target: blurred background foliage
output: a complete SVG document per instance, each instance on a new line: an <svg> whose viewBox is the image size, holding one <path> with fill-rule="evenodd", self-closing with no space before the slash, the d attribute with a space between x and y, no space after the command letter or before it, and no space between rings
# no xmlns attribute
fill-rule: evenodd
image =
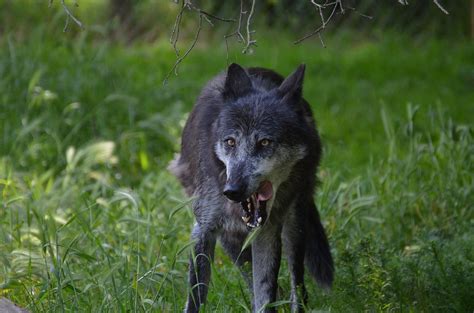
<svg viewBox="0 0 474 313"><path fill-rule="evenodd" d="M474 35L472 0L448 1L439 2L449 13L449 19L432 0L417 0L408 2L400 1L347 0L342 2L345 9L343 14L338 13L328 27L333 32L350 29L370 33L376 30L391 30L417 36L442 36L469 37ZM90 31L98 36L115 35L109 38L118 38L129 41L139 39L148 41L169 35L182 1L142 0L75 0L65 2L71 11ZM0 16L2 21L0 31L21 34L36 29L46 27L45 31L52 32L62 31L66 16L59 0L1 0L0 5ZM264 1L256 1L255 16L252 23L257 31L275 27L284 32L292 32L296 38L302 32L313 30L320 24L319 13L310 1L268 0ZM202 0L192 2L196 7L220 17L238 19L240 8L240 1L226 1ZM183 23L189 31L195 29L198 20L186 9ZM217 21L212 34L220 36L234 26L228 25L224 22ZM75 34L79 28L71 21L67 32ZM247 12L252 1L243 0L244 6ZM183 31L184 36L193 37L192 32ZM325 10L325 17L331 14L330 10ZM27 17L26 21L21 21L22 17Z"/></svg>

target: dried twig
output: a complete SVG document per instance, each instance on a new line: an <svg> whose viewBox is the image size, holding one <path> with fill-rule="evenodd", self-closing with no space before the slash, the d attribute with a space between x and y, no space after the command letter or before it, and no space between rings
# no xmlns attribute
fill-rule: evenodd
<svg viewBox="0 0 474 313"><path fill-rule="evenodd" d="M361 16L370 19L373 17L358 12L355 8L346 6L345 8L343 5L342 0L335 0L331 2L327 0L323 3L319 3L315 0L311 0L311 2L318 12L321 20L321 25L311 32L307 34L301 38L295 41L294 44L298 44L313 36L318 35L320 39L322 46L325 47L324 43L322 39L321 34L326 28L326 27L336 13L344 14L346 8L353 11L357 13ZM433 2L443 13L448 14L450 13L439 3L439 0L433 0ZM333 8L328 18L325 19L323 11L329 8ZM403 5L408 5L408 0L397 0ZM339 10L337 13L337 8Z"/></svg>
<svg viewBox="0 0 474 313"><path fill-rule="evenodd" d="M84 29L84 27L81 21L78 20L72 13L69 9L65 2L65 0L61 0L60 2L66 14L66 20L65 25L63 29L64 32L66 32L69 25L69 20L73 20L75 24L76 24L80 27L78 28ZM53 3L54 0L49 0L49 2L48 6L51 7ZM75 6L77 6L77 4L75 1Z"/></svg>
<svg viewBox="0 0 474 313"><path fill-rule="evenodd" d="M229 59L229 52L228 39L233 37L237 37L237 41L241 43L245 42L245 39L241 32L242 25L243 23L243 19L247 13L248 12L244 10L244 0L240 0L240 9L239 13L238 24L235 31L231 33L224 36L226 47L227 62Z"/></svg>
<svg viewBox="0 0 474 313"><path fill-rule="evenodd" d="M255 30L251 30L251 25L255 10L256 1L252 0L250 7L250 11L245 10L244 0L240 0L240 8L237 26L233 32L224 36L226 47L227 62L229 62L229 48L228 39L236 36L237 42L242 43L244 46L242 53L246 54L252 52L252 46L257 46L257 42L254 38ZM243 34L242 29L245 29ZM245 18L248 12L248 16Z"/></svg>
<svg viewBox="0 0 474 313"><path fill-rule="evenodd" d="M187 2L183 1L182 5L178 14L177 14L170 38L170 42L172 45L176 55L179 59L179 51L177 47L177 43L179 38L181 22L185 7L186 7L186 3Z"/></svg>
<svg viewBox="0 0 474 313"><path fill-rule="evenodd" d="M346 6L346 8L356 13L360 16L368 19L373 19L373 17L362 13L355 8L354 7Z"/></svg>
<svg viewBox="0 0 474 313"><path fill-rule="evenodd" d="M178 73L178 69L179 65L189 54L195 46L199 38L200 33L202 29L203 14L199 14L199 21L198 28L196 32L195 37L193 41L185 53L177 59L172 68L165 77L163 84L166 85L169 78L173 73L173 71L176 76Z"/></svg>
<svg viewBox="0 0 474 313"><path fill-rule="evenodd" d="M253 39L252 34L256 32L252 30L251 31L250 27L255 8L255 4L256 0L252 0L251 6L249 14L247 18L246 27L246 44L243 50L242 49L242 53L246 53L251 52L251 48L252 46L256 46L256 41L257 40Z"/></svg>
<svg viewBox="0 0 474 313"><path fill-rule="evenodd" d="M447 15L450 13L437 1L439 0L433 0L434 4L437 5L437 6L441 11Z"/></svg>
<svg viewBox="0 0 474 313"><path fill-rule="evenodd" d="M439 0L433 0L433 2L441 11L447 15L450 13L439 3ZM398 0L399 3L403 5L409 5L408 1L406 0Z"/></svg>
<svg viewBox="0 0 474 313"><path fill-rule="evenodd" d="M169 78L172 74L178 75L178 67L194 48L198 41L202 28L202 23L204 19L209 25L214 26L212 20L216 20L222 22L233 22L237 21L233 19L220 17L216 15L212 14L197 7L189 0L183 0L182 4L175 21L170 38L170 42L172 45L175 52L177 58L176 61L171 69L165 77L163 84L166 84ZM182 56L177 46L179 38L181 24L183 15L186 9L193 11L197 13L199 17L198 28L196 31L195 36L191 44ZM179 3L181 1L176 0L175 3Z"/></svg>
<svg viewBox="0 0 474 313"><path fill-rule="evenodd" d="M181 62L188 56L191 51L195 46L198 40L200 33L202 29L202 23L204 19L210 26L214 26L213 20L214 21L232 23L234 23L238 20L231 18L227 18L218 16L214 14L208 12L194 5L191 0L182 0L180 9L176 17L175 22L173 26L170 38L170 42L172 45L175 52L177 58L175 63L169 73L165 76L164 84L166 84L169 78L173 72L176 76L178 73L178 68ZM184 54L181 57L177 44L179 39L182 20L182 18L186 9L190 11L195 12L199 17L199 25L197 31L196 31L194 40ZM241 16L239 19L239 26L242 23ZM180 3L180 0L174 0L176 4ZM239 36L243 39L243 35Z"/></svg>
<svg viewBox="0 0 474 313"><path fill-rule="evenodd" d="M318 11L321 21L321 25L311 32L305 35L301 38L295 41L294 40L294 44L298 44L316 35L318 35L320 39L322 46L325 47L325 45L322 39L321 32L325 30L329 22L331 21L337 10L339 7L339 13L344 14L344 8L341 0L336 0L332 2L326 2L322 4L318 3L314 0L311 0L311 2ZM324 17L323 10L328 9L326 8L331 8L332 10L330 14L326 20Z"/></svg>
<svg viewBox="0 0 474 313"><path fill-rule="evenodd" d="M197 11L201 14L202 14L210 18L223 22L236 22L236 20L231 18L225 18L214 15L203 10L199 8L193 8Z"/></svg>
<svg viewBox="0 0 474 313"><path fill-rule="evenodd" d="M173 71L177 75L178 66L194 47L202 27L202 19L206 21L212 26L214 26L213 21L237 23L236 27L234 31L224 36L226 46L227 62L229 59L229 39L235 37L237 41L244 46L242 53L250 53L257 42L254 38L255 30L251 29L252 24L255 11L256 0L251 0L248 10L245 7L244 0L240 0L240 10L236 19L220 17L203 10L192 3L192 0L173 0L176 4L182 3L180 10L176 17L171 36L170 41L176 53L177 60L169 74L166 77L165 82ZM314 36L318 36L322 46L325 47L322 34L336 14L344 14L346 10L350 10L365 18L372 19L372 16L361 13L354 8L343 4L343 0L310 0L311 5L316 9L322 23L311 32L296 40L293 44L298 44ZM196 33L195 39L182 57L177 47L182 19L185 9L196 12L199 16L199 27ZM449 14L447 10L439 3L439 0L432 0L443 13ZM404 5L408 5L408 0L397 0ZM330 12L329 15L323 13Z"/></svg>

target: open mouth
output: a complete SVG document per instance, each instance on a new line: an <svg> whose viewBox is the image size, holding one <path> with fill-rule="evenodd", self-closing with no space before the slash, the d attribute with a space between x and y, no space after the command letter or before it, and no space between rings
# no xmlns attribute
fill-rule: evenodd
<svg viewBox="0 0 474 313"><path fill-rule="evenodd" d="M263 181L260 185L256 192L252 194L249 198L241 202L242 208L242 220L246 223L247 227L252 228L258 227L264 224L267 218L267 211L266 209L268 200L270 200L273 195L273 188L271 182L267 181Z"/></svg>

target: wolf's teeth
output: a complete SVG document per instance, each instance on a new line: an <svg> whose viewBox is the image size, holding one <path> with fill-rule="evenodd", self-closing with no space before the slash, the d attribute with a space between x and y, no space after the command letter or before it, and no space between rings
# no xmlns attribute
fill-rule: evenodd
<svg viewBox="0 0 474 313"><path fill-rule="evenodd" d="M247 205L248 209L251 209L251 204L250 201Z"/></svg>
<svg viewBox="0 0 474 313"><path fill-rule="evenodd" d="M248 223L250 219L250 216L244 217L246 216L242 216L242 220L246 223Z"/></svg>
<svg viewBox="0 0 474 313"><path fill-rule="evenodd" d="M262 217L259 217L257 220L258 223L262 223L263 220Z"/></svg>

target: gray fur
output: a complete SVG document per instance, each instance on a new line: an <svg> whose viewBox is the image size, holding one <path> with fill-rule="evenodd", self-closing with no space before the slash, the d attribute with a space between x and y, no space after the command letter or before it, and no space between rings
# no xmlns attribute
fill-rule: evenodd
<svg viewBox="0 0 474 313"><path fill-rule="evenodd" d="M316 183L316 172L321 156L321 145L309 105L302 97L302 89L305 67L301 66L285 80L278 74L270 70L259 68L245 69L233 63L226 72L213 78L203 90L184 128L181 153L170 164L169 168L180 180L187 194L196 198L193 204L196 221L192 236L195 241L194 249L191 257L189 278L191 289L186 306L186 312L197 312L206 299L210 276L210 267L217 238L235 264L240 267L243 275L253 294L253 310L258 311L277 299L277 280L283 246L290 269L292 311L301 311L307 297L304 281L304 263L311 274L322 286L329 287L333 279L333 264L328 242L313 199L313 194ZM266 181L270 181L273 187L273 197L266 202L267 217L251 246L242 251L243 244L250 231L242 220L242 204L228 200L247 199ZM231 196L226 192L227 197L222 193L231 187L238 191ZM273 308L264 308L264 312L274 312ZM263 146L262 139L268 139L268 143Z"/></svg>

